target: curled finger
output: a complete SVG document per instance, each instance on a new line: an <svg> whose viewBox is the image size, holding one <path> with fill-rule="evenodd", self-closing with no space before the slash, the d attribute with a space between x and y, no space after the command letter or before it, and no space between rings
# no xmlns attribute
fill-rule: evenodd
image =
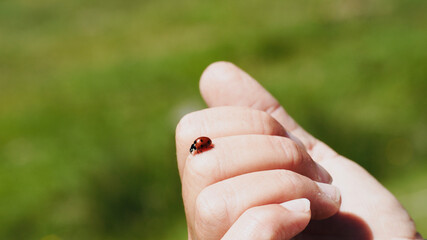
<svg viewBox="0 0 427 240"><path fill-rule="evenodd" d="M242 214L226 233L221 240L258 240L262 239L281 240L288 240L290 239L302 231L308 225L310 218L310 204L309 200L303 198L293 200L279 204L273 204L256 207L249 209Z"/></svg>

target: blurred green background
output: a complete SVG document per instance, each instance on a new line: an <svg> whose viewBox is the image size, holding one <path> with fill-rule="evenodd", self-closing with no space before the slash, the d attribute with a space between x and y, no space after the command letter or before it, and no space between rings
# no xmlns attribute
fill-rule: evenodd
<svg viewBox="0 0 427 240"><path fill-rule="evenodd" d="M114 0L70 1L46 0L1 0L0 5L0 239L47 239L186 239L185 219L180 194L180 183L175 163L174 129L179 119L184 113L205 107L198 93L198 80L204 68L213 61L226 60L234 62L255 77L281 101L291 115L309 131L341 153L364 166L398 197L414 218L421 233L427 235L427 116L426 112L427 66L427 0L378 0L320 1L314 0L230 1Z"/></svg>

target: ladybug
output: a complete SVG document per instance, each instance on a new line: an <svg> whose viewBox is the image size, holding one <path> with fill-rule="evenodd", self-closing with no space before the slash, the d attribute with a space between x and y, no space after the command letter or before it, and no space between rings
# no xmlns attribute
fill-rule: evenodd
<svg viewBox="0 0 427 240"><path fill-rule="evenodd" d="M212 148L212 142L210 138L206 137L198 137L191 146L190 151L190 152L192 155L194 151L198 151L196 152L199 153L203 151L205 149Z"/></svg>

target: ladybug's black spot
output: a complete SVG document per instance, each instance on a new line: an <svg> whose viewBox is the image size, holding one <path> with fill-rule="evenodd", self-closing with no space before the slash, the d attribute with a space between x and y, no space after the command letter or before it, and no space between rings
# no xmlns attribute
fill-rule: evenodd
<svg viewBox="0 0 427 240"><path fill-rule="evenodd" d="M190 148L190 153L192 153L195 149L196 151L196 148L195 144L192 144Z"/></svg>

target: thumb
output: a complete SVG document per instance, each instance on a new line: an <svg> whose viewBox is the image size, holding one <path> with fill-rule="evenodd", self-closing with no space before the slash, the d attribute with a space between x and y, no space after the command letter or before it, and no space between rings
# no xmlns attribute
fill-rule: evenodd
<svg viewBox="0 0 427 240"><path fill-rule="evenodd" d="M297 124L274 97L255 80L248 74L233 64L228 62L215 62L206 68L201 77L200 84L200 90L202 96L209 107L224 106L245 106L267 112L272 116L292 135L299 139L311 155L315 146L321 146L321 155L324 155L325 150L334 152L330 148L313 137Z"/></svg>

